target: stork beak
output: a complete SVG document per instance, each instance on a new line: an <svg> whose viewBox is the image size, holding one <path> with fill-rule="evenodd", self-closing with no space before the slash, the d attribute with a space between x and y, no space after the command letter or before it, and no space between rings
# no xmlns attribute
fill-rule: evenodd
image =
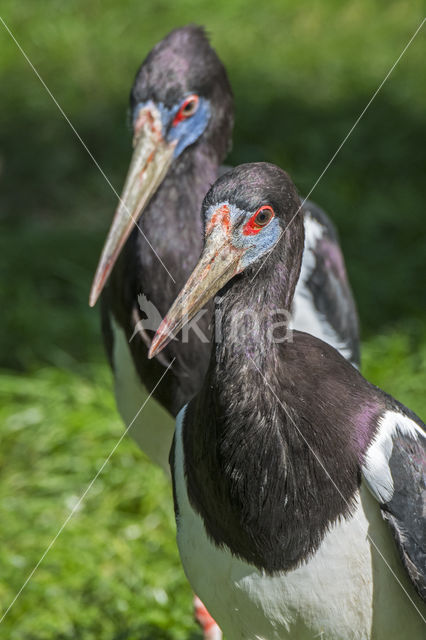
<svg viewBox="0 0 426 640"><path fill-rule="evenodd" d="M220 289L235 275L240 272L239 265L244 249L235 248L225 235L220 225L209 235L206 245L198 263L185 285L159 327L155 335L148 354L148 358L152 358L160 352L173 338Z"/></svg>
<svg viewBox="0 0 426 640"><path fill-rule="evenodd" d="M137 220L163 180L173 160L173 154L177 141L168 144L163 138L160 113L152 103L142 109L135 125L136 132L134 143L134 150L120 200L97 267L90 294L89 305L94 306L121 251Z"/></svg>

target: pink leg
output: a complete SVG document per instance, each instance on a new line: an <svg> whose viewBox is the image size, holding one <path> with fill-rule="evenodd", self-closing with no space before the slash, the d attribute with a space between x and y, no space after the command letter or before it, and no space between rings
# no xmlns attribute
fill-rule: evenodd
<svg viewBox="0 0 426 640"><path fill-rule="evenodd" d="M203 636L204 640L222 640L222 632L201 601L195 594L194 596L194 615L195 619L203 630Z"/></svg>

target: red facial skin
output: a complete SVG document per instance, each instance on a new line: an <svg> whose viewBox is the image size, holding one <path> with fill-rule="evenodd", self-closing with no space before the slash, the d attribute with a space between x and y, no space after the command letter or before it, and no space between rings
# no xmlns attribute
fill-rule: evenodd
<svg viewBox="0 0 426 640"><path fill-rule="evenodd" d="M145 107L140 110L134 126L134 135L133 144L135 145L140 132L142 128L148 123L148 125L155 137L158 141L162 140L162 135L161 126L158 126L158 122L155 121L153 116L151 112L148 107Z"/></svg>
<svg viewBox="0 0 426 640"><path fill-rule="evenodd" d="M206 229L206 234L209 234L216 225L220 223L224 231L225 235L228 235L230 230L230 213L228 205L224 205L218 208L213 214L211 219Z"/></svg>
<svg viewBox="0 0 426 640"><path fill-rule="evenodd" d="M244 236L245 235L255 235L261 231L270 221L274 216L274 211L268 204L259 208L246 224L242 232ZM267 213L272 213L272 214L268 221L264 224L260 225L256 223L256 218L260 212L264 211Z"/></svg>

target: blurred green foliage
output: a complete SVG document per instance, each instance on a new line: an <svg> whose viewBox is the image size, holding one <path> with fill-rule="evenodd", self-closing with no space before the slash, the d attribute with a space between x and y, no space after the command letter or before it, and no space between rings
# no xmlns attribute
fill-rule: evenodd
<svg viewBox="0 0 426 640"><path fill-rule="evenodd" d="M117 199L6 31L0 23L0 173L1 258L0 405L0 607L6 608L123 432L110 391L111 380L102 349L97 312L87 307L89 284ZM230 163L257 160L275 161L290 172L302 194L307 194L420 22L425 11L422 1L353 1L271 0L263 6L251 0L219 0L215 2L114 0L21 2L3 0L0 13L116 189L120 190L129 160L131 142L126 117L128 93L137 67L150 48L172 28L191 21L205 25L229 72L236 99L236 127ZM330 213L340 232L363 329L363 370L367 376L425 418L426 348L426 233L424 219L426 148L424 61L425 37L424 29L413 43L311 196ZM2 624L0 637L15 640L70 639L131 640L199 637L191 617L190 592L181 570L175 547L170 486L126 437ZM154 420L148 404L145 419Z"/></svg>

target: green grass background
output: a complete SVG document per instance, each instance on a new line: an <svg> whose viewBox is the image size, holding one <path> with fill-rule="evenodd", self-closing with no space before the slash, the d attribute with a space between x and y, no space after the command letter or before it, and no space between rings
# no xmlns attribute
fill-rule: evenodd
<svg viewBox="0 0 426 640"><path fill-rule="evenodd" d="M4 611L123 432L111 392L111 377L102 349L97 310L87 308L88 291L101 246L115 206L114 195L0 23L0 213L1 217L0 440L0 608ZM1 14L117 190L121 188L132 144L126 118L128 94L136 69L153 44L174 27L192 21L206 25L216 49L228 68L236 99L236 129L230 163L267 159L287 168L302 193L307 193L422 19L426 8L422 1L357 0L353 2L293 0L218 0L214 2L117 0L47 0L43 2L1 0ZM329 212L339 228L362 324L364 374L426 418L426 262L425 199L426 138L424 65L426 32L424 27L312 195ZM176 553L170 487L162 475L126 437L86 498L0 626L0 638L15 640L122 640L199 638L199 633L192 620L190 596ZM149 404L143 414L151 421Z"/></svg>

